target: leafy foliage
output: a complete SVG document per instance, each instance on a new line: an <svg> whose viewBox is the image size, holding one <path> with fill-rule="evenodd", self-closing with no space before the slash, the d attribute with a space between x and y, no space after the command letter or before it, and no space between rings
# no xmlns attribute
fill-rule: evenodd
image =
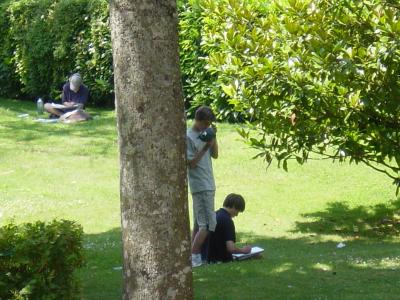
<svg viewBox="0 0 400 300"><path fill-rule="evenodd" d="M83 253L82 241L83 231L81 226L69 221L53 221L47 224L42 222L28 223L18 226L12 223L0 228L0 299L78 299L79 287L74 275L75 269L83 266Z"/></svg>
<svg viewBox="0 0 400 300"><path fill-rule="evenodd" d="M9 7L10 35L14 51L16 71L19 77L23 87L23 91L29 94L44 96L49 89L52 79L52 66L55 64L52 58L52 41L50 27L45 20L45 16L47 9L51 4L51 0L42 0L38 1L26 0L13 2Z"/></svg>
<svg viewBox="0 0 400 300"><path fill-rule="evenodd" d="M18 79L15 73L13 50L10 44L10 40L9 25L7 15L7 9L11 1L11 0L0 2L0 65L0 96L5 96L13 98L21 97L21 87L19 83Z"/></svg>
<svg viewBox="0 0 400 300"><path fill-rule="evenodd" d="M202 105L206 105L211 106L216 113L219 119L228 120L235 120L235 116L232 112L232 108L227 101L227 98L218 82L218 74L208 71L206 59L210 49L206 46L205 25L204 23L206 18L204 14L204 9L199 1L194 0L183 3L179 6L180 16L179 28L180 42L180 58L183 87L186 105L189 111L192 116L196 108Z"/></svg>
<svg viewBox="0 0 400 300"><path fill-rule="evenodd" d="M315 0L300 0L274 1L270 4L246 1L217 1L205 0L207 8L205 12L213 23L219 26L210 36L209 42L219 47L209 55L208 61L210 69L218 73L218 79L236 110L246 112L251 122L252 129L239 131L252 146L260 150L260 156L270 163L275 157L286 170L288 159L295 159L301 164L306 162L312 152L320 153L334 160L363 163L389 176L399 188L400 184L400 76L400 45L398 38L400 31L400 7L394 2L381 0L359 1L343 0L337 1ZM297 120L290 121L296 115Z"/></svg>

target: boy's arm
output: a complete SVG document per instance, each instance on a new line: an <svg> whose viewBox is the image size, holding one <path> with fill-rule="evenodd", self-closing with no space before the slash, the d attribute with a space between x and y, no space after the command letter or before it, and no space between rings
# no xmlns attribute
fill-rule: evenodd
<svg viewBox="0 0 400 300"><path fill-rule="evenodd" d="M196 167L198 163L207 151L210 149L211 145L212 144L208 143L198 152L196 150L193 144L193 142L188 136L187 138L187 161L189 168L194 168Z"/></svg>
<svg viewBox="0 0 400 300"><path fill-rule="evenodd" d="M247 254L251 252L252 247L250 246L246 246L241 248L237 247L233 241L226 241L227 250L232 254Z"/></svg>
<svg viewBox="0 0 400 300"><path fill-rule="evenodd" d="M194 168L196 167L198 163L204 155L210 148L210 144L208 142L200 151L196 153L192 159L191 160L189 156L188 159L188 164L189 168Z"/></svg>
<svg viewBox="0 0 400 300"><path fill-rule="evenodd" d="M216 138L215 138L212 143L210 150L212 158L217 159L218 157L218 143Z"/></svg>
<svg viewBox="0 0 400 300"><path fill-rule="evenodd" d="M212 158L217 159L218 157L218 143L216 138L214 138L214 140L212 142L210 153ZM211 125L215 132L216 134L217 132L217 128L215 124L213 124Z"/></svg>
<svg viewBox="0 0 400 300"><path fill-rule="evenodd" d="M66 83L63 87L62 97L62 101L61 101L63 104L67 102L68 102L67 95L66 96L67 91L67 87Z"/></svg>

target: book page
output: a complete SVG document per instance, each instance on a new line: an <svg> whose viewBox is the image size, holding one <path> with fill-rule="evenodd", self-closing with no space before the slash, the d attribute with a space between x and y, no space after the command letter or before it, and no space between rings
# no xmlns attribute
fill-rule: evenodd
<svg viewBox="0 0 400 300"><path fill-rule="evenodd" d="M58 109L74 108L78 107L77 103L76 105L68 106L66 106L61 104L53 103L52 102L52 107Z"/></svg>
<svg viewBox="0 0 400 300"><path fill-rule="evenodd" d="M265 250L259 247L255 246L254 248L253 246L250 254L256 254L260 253L264 251Z"/></svg>
<svg viewBox="0 0 400 300"><path fill-rule="evenodd" d="M251 252L247 254L233 254L233 257L237 258L246 257L244 256L248 257L261 253L265 250L264 249L256 246L254 247L252 247Z"/></svg>

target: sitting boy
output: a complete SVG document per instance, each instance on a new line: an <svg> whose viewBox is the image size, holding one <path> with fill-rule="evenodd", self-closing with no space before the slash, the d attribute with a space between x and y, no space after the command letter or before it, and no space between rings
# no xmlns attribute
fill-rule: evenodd
<svg viewBox="0 0 400 300"><path fill-rule="evenodd" d="M233 260L232 254L246 254L250 253L252 248L251 246L247 246L240 248L235 245L236 241L236 236L234 223L232 219L245 210L245 202L243 196L236 194L229 194L224 201L223 207L216 212L216 216L217 224L214 232L211 233L209 241L208 257L208 261L212 263L221 262L229 262Z"/></svg>

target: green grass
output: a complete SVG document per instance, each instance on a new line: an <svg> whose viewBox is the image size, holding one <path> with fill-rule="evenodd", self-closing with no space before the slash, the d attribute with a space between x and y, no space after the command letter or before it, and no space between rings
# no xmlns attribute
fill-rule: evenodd
<svg viewBox="0 0 400 300"><path fill-rule="evenodd" d="M390 179L363 166L334 164L325 160L313 160L303 166L289 163L289 174L273 166L266 172L263 161L251 159L256 153L240 141L233 125L219 124L220 158L214 164L217 185L216 204L218 208L228 192L242 193L247 201L246 211L235 220L239 241L263 246L266 250L263 260L200 267L194 271L195 299L398 299L400 292L400 240L398 236L400 206ZM26 113L35 116L33 103L0 99L0 224L4 224L12 218L17 222L63 218L77 221L84 226L87 266L78 273L83 283L83 298L96 300L105 299L121 299L121 271L113 269L121 265L121 256L117 143L114 112L103 110L91 110L98 118L88 123L72 125L35 123L32 118L18 119L17 114ZM336 249L337 242L345 242L346 248Z"/></svg>

